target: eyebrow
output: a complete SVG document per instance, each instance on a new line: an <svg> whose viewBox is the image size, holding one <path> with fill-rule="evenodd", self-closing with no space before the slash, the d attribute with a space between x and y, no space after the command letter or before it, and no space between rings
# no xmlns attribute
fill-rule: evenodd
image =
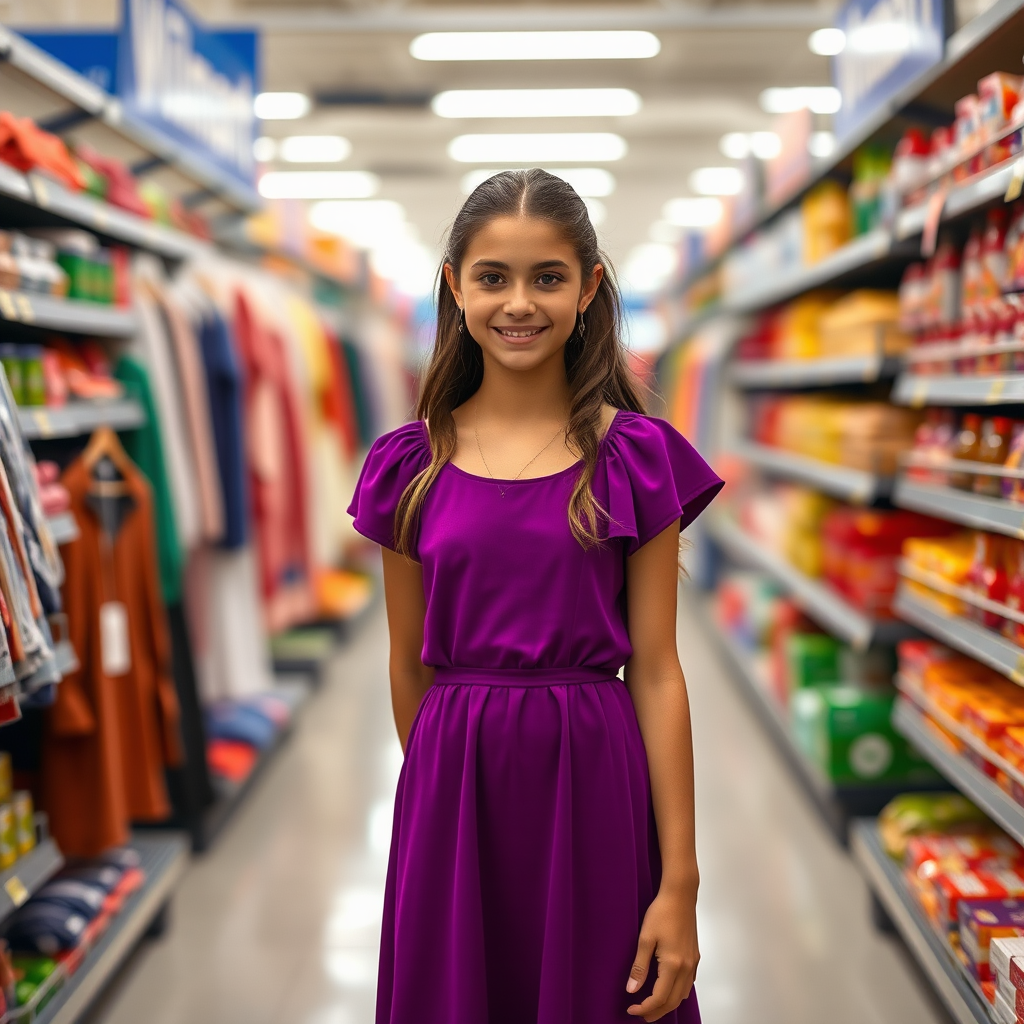
<svg viewBox="0 0 1024 1024"><path fill-rule="evenodd" d="M506 270L510 269L508 264L500 261L482 259L477 261L473 264L473 268L482 267L492 267L497 269ZM569 265L564 261L560 260L548 260L534 265L533 270L537 270L554 267L568 268Z"/></svg>

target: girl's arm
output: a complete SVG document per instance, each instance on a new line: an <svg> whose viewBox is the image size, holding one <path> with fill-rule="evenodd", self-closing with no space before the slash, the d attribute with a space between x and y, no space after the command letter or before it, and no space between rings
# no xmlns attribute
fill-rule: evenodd
<svg viewBox="0 0 1024 1024"><path fill-rule="evenodd" d="M394 718L404 753L412 724L422 699L433 681L434 670L423 665L421 658L424 630L425 606L421 565L384 547L383 557L385 596L390 638L389 668Z"/></svg>
<svg viewBox="0 0 1024 1024"><path fill-rule="evenodd" d="M690 713L685 683L676 648L679 524L677 520L627 559L627 613L633 654L626 666L625 678L637 715L648 758L652 795L663 868L660 888L643 921L636 955L626 990L635 993L646 980L653 954L657 961L657 978L651 996L627 1011L651 1023L678 1006L691 990L699 958L696 923L696 900L699 881L695 845L693 765Z"/></svg>

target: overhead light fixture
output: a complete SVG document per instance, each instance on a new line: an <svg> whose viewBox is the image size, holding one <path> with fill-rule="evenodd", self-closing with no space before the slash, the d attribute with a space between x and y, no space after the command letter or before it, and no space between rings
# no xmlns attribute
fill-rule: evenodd
<svg viewBox="0 0 1024 1024"><path fill-rule="evenodd" d="M453 90L440 93L433 100L431 105L435 114L446 118L586 117L591 116L629 116L637 113L641 107L641 98L634 90L620 88L596 89L527 89Z"/></svg>
<svg viewBox="0 0 1024 1024"><path fill-rule="evenodd" d="M737 167L706 167L697 169L691 173L688 180L693 191L703 196L718 196L739 194L744 185L744 175Z"/></svg>
<svg viewBox="0 0 1024 1024"><path fill-rule="evenodd" d="M907 53L929 47L929 34L918 25L905 22L896 21L882 24L862 24L852 28L845 40L845 48L851 52L867 56L895 55Z"/></svg>
<svg viewBox="0 0 1024 1024"><path fill-rule="evenodd" d="M284 161L292 163L335 163L343 161L350 155L352 148L351 144L345 137L328 135L318 136L290 136L282 140L279 148L280 156Z"/></svg>
<svg viewBox="0 0 1024 1024"><path fill-rule="evenodd" d="M820 159L824 159L832 156L836 149L837 143L836 136L831 131L817 131L812 133L808 141L808 150L813 157Z"/></svg>
<svg viewBox="0 0 1024 1024"><path fill-rule="evenodd" d="M680 228L705 228L713 226L720 221L723 211L721 202L715 198L677 198L668 201L663 208L663 217L668 224Z"/></svg>
<svg viewBox="0 0 1024 1024"><path fill-rule="evenodd" d="M812 32L808 39L808 48L815 54L827 56L837 55L843 51L846 45L846 33L840 28L823 28Z"/></svg>
<svg viewBox="0 0 1024 1024"><path fill-rule="evenodd" d="M311 105L309 97L302 93L294 92L263 92L256 96L254 102L254 113L257 118L263 120L290 120L302 118L309 112Z"/></svg>
<svg viewBox="0 0 1024 1024"><path fill-rule="evenodd" d="M272 161L277 156L277 141L269 137L263 136L256 139L253 144L253 156L256 161L260 163L264 163Z"/></svg>
<svg viewBox="0 0 1024 1024"><path fill-rule="evenodd" d="M841 94L837 88L829 86L799 86L797 87L774 87L766 89L760 94L760 105L766 112L774 114L787 113L806 108L817 114L834 114L841 108Z"/></svg>
<svg viewBox="0 0 1024 1024"><path fill-rule="evenodd" d="M381 183L376 175L363 171L276 171L264 174L259 180L258 188L261 197L275 199L363 199L375 195Z"/></svg>
<svg viewBox="0 0 1024 1024"><path fill-rule="evenodd" d="M596 228L601 226L607 218L607 206L598 199L586 197L583 201L587 209L591 223Z"/></svg>
<svg viewBox="0 0 1024 1024"><path fill-rule="evenodd" d="M628 255L622 275L625 290L643 294L648 294L658 291L676 271L679 263L679 253L676 247L668 244L651 242L639 245L633 248Z"/></svg>
<svg viewBox="0 0 1024 1024"><path fill-rule="evenodd" d="M655 57L660 51L661 45L657 36L650 32L629 30L621 31L597 30L587 31L431 32L416 37L410 45L410 54L416 59L428 61L509 61L606 59L639 59Z"/></svg>
<svg viewBox="0 0 1024 1024"><path fill-rule="evenodd" d="M720 139L719 148L724 155L732 159L743 159L751 155L763 160L771 159L779 155L781 151L781 139L777 133L768 131L759 131L755 132L729 132Z"/></svg>
<svg viewBox="0 0 1024 1024"><path fill-rule="evenodd" d="M621 159L627 153L627 144L621 136L611 133L533 133L529 134L473 134L456 137L448 146L448 155L455 161L465 163L489 163L534 164L561 162L609 162Z"/></svg>
<svg viewBox="0 0 1024 1024"><path fill-rule="evenodd" d="M559 169L547 168L548 172L568 182L581 197L606 197L614 192L616 185L616 179L610 172L602 168L563 168ZM460 181L462 194L469 195L481 184L495 174L500 173L500 169L478 169L466 173Z"/></svg>

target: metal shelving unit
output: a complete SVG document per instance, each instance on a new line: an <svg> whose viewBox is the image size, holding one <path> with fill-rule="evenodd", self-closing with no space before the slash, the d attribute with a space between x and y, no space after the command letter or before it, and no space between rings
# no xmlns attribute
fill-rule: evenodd
<svg viewBox="0 0 1024 1024"><path fill-rule="evenodd" d="M47 1005L36 1015L34 1024L76 1024L96 997L124 962L169 901L186 868L189 857L187 840L179 834L135 833L130 844L138 850L146 877L145 884L127 900L123 908L74 974L66 980Z"/></svg>
<svg viewBox="0 0 1024 1024"><path fill-rule="evenodd" d="M960 966L944 939L931 925L905 884L899 867L886 853L880 842L874 820L853 821L851 828L851 851L866 881L957 1024L994 1024L995 1019L986 1001Z"/></svg>
<svg viewBox="0 0 1024 1024"><path fill-rule="evenodd" d="M6 164L0 163L0 207L20 222L30 218L35 226L71 225L85 228L109 240L148 250L170 259L181 259L200 254L209 248L208 244L172 228L150 221L91 196L73 192L51 179L35 173L23 174Z"/></svg>
<svg viewBox="0 0 1024 1024"><path fill-rule="evenodd" d="M708 517L707 529L712 538L734 559L761 569L781 585L809 616L834 635L859 649L867 648L871 643L889 643L913 634L903 622L875 620L850 604L827 585L802 573L727 518L719 515Z"/></svg>
<svg viewBox="0 0 1024 1024"><path fill-rule="evenodd" d="M123 398L109 401L73 402L61 407L23 407L18 410L21 428L25 437L31 440L39 440L79 436L91 432L103 424L115 430L127 430L143 426L146 421L144 408L134 399Z"/></svg>
<svg viewBox="0 0 1024 1024"><path fill-rule="evenodd" d="M931 636L991 667L1019 685L1024 685L1024 650L991 630L971 621L950 615L913 591L905 584L900 584L894 604L896 613Z"/></svg>
<svg viewBox="0 0 1024 1024"><path fill-rule="evenodd" d="M1024 506L1006 500L979 495L947 486L924 483L900 476L894 486L892 498L894 504L909 509L977 528L1002 533L1011 537L1024 538Z"/></svg>
<svg viewBox="0 0 1024 1024"><path fill-rule="evenodd" d="M892 478L825 462L775 448L744 440L732 444L732 452L748 462L771 474L802 482L831 495L859 504L866 504L888 496L892 488Z"/></svg>
<svg viewBox="0 0 1024 1024"><path fill-rule="evenodd" d="M920 407L931 404L940 405L993 405L1024 402L1024 374L992 376L923 375L904 372L896 379L890 398L894 403L914 407Z"/></svg>
<svg viewBox="0 0 1024 1024"><path fill-rule="evenodd" d="M896 704L893 717L893 726L948 780L1019 842L1024 843L1024 808L978 768L941 741L927 723L924 714L905 698L901 698Z"/></svg>
<svg viewBox="0 0 1024 1024"><path fill-rule="evenodd" d="M797 746L784 713L762 685L752 659L733 639L723 633L706 607L698 604L703 620L732 670L731 675L799 782L839 842L846 844L850 819L869 814L877 814L893 797L907 788L906 783L866 783L858 785L837 784L825 777Z"/></svg>
<svg viewBox="0 0 1024 1024"><path fill-rule="evenodd" d="M892 235L884 229L878 229L856 238L818 263L789 268L756 285L744 288L741 294L726 295L721 302L722 312L749 313L779 303L815 288L840 281L846 276L871 267L889 256L892 248Z"/></svg>
<svg viewBox="0 0 1024 1024"><path fill-rule="evenodd" d="M753 390L762 389L803 388L874 382L896 376L902 364L898 357L888 357L875 354L871 355L824 359L735 361L728 368L728 380L736 387Z"/></svg>
<svg viewBox="0 0 1024 1024"><path fill-rule="evenodd" d="M47 330L114 338L131 337L138 329L137 319L133 310L114 306L53 297L41 294L0 290L0 318L8 322Z"/></svg>
<svg viewBox="0 0 1024 1024"><path fill-rule="evenodd" d="M64 859L53 839L48 837L43 839L28 853L22 856L10 867L0 873L0 922L6 918L23 904L63 867Z"/></svg>

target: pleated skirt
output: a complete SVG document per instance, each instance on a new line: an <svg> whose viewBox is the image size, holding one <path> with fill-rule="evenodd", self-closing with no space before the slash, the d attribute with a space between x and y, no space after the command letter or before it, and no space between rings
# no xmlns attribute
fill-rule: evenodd
<svg viewBox="0 0 1024 1024"><path fill-rule="evenodd" d="M481 672L439 669L413 725L398 786L384 910L377 1001L376 1024L624 1024L637 1021L625 1009L649 994L658 965L653 962L646 987L631 997L625 990L643 916L660 883L660 863L645 750L632 703L623 682L592 669ZM668 1024L700 1024L696 996L692 993L679 1009L661 1019Z"/></svg>

